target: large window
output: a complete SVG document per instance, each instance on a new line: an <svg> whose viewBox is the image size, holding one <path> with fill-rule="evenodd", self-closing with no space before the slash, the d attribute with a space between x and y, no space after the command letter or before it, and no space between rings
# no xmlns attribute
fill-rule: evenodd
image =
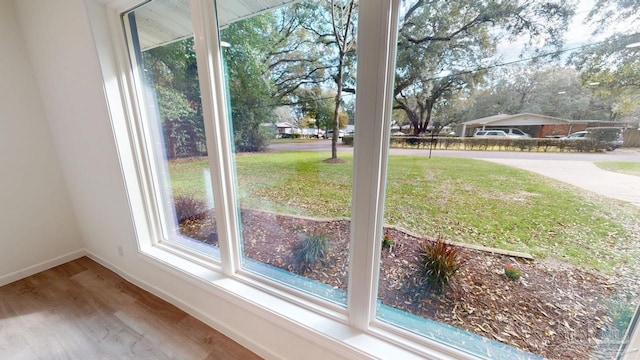
<svg viewBox="0 0 640 360"><path fill-rule="evenodd" d="M601 171L595 164L604 159L624 159L625 147L638 135L638 36L636 8L624 2L582 2L577 6L563 2L403 1L307 0L254 3L151 0L123 14L135 108L131 123L147 215L153 245L212 266L230 278L243 282L421 354L422 348L451 349L456 356L507 359L544 357L552 359L610 357L624 347L639 298L640 212L636 206L612 200L602 191L586 192L578 188L580 178ZM571 177L557 175L563 168L582 175ZM614 163L597 165L609 169L632 167ZM603 189L614 185L605 181L598 184Z"/></svg>
<svg viewBox="0 0 640 360"><path fill-rule="evenodd" d="M637 127L637 91L619 83L632 68L638 68L638 52L629 47L638 37L631 17L618 18L614 28L605 15L604 4L581 3L576 9L566 2L549 7L544 2L529 2L517 9L509 2L486 3L477 1L429 2L403 0L400 6L390 147L387 170L385 220L380 268L377 317L428 337L467 348L486 349L488 339L552 359L615 357L638 303L638 261L633 259L639 249L637 208L592 195L529 172L538 169L548 175L561 159L597 161L597 152L617 149L616 140L629 125ZM434 331L427 319L468 331L486 339L481 341L457 331ZM616 107L629 100L632 104L627 113ZM579 177L578 168L561 164ZM494 162L490 159L513 159Z"/></svg>
<svg viewBox="0 0 640 360"><path fill-rule="evenodd" d="M213 195L208 157L197 63L188 1L157 0L147 3L126 14L124 20L127 26L131 60L135 70L136 85L141 114L144 120L138 124L145 146L142 151L146 156L153 192L151 197L158 215L158 229L162 234L160 241L166 241L211 256L217 256L218 239L213 208Z"/></svg>
<svg viewBox="0 0 640 360"><path fill-rule="evenodd" d="M353 96L355 81L355 31L357 24L357 8L354 2L303 1L273 11L229 24L220 31L230 108L239 211L239 219L242 230L242 260L244 268L345 306L348 281L352 169L353 160L350 149L344 150L343 138L348 127L354 127Z"/></svg>

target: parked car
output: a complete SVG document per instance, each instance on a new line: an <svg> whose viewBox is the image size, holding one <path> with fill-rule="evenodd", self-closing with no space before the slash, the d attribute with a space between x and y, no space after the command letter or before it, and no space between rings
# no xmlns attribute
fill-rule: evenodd
<svg viewBox="0 0 640 360"><path fill-rule="evenodd" d="M508 135L506 136L529 138L532 136L530 134L526 133L520 129L516 128L510 128L506 129L500 129L503 130Z"/></svg>
<svg viewBox="0 0 640 360"><path fill-rule="evenodd" d="M573 133L572 133L562 138L565 139L578 139L587 138L587 134L589 134L589 132L587 131L581 131Z"/></svg>
<svg viewBox="0 0 640 360"><path fill-rule="evenodd" d="M608 137L610 138L604 141L606 146L604 146L607 150L611 151L622 146L623 144L623 136L622 131L615 129L613 130L617 130L617 134L614 133L614 138ZM593 132L586 130L584 131L579 131L568 135L562 138L563 139L572 140L589 139L593 138Z"/></svg>
<svg viewBox="0 0 640 360"><path fill-rule="evenodd" d="M525 133L521 130L516 128L508 128L506 129L487 129L478 131L472 136L477 137L497 137L518 138L528 138L532 137L529 134Z"/></svg>
<svg viewBox="0 0 640 360"><path fill-rule="evenodd" d="M473 137L492 138L504 138L508 137L506 133L504 131L500 130L480 130L482 131L477 131L473 136Z"/></svg>
<svg viewBox="0 0 640 360"><path fill-rule="evenodd" d="M514 137L530 138L531 136L532 135L526 133L520 129L518 128L492 128L490 129L485 129L482 131L504 131L508 138L509 137Z"/></svg>
<svg viewBox="0 0 640 360"><path fill-rule="evenodd" d="M324 135L324 138L327 139L331 139L333 136L333 130L327 130ZM343 130L339 130L338 136L339 140L340 138L341 140L344 135L344 131Z"/></svg>

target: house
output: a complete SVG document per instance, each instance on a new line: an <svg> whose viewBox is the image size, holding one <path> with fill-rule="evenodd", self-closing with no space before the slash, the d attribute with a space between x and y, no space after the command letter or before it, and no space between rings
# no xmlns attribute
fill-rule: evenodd
<svg viewBox="0 0 640 360"><path fill-rule="evenodd" d="M464 122L457 127L456 134L459 136L472 136L476 131L484 129L513 128L518 128L534 137L551 137L564 136L574 132L585 130L587 127L616 126L626 127L625 123L596 120L572 120L555 117L529 113L521 113L513 115L503 114L499 114L472 120Z"/></svg>
<svg viewBox="0 0 640 360"><path fill-rule="evenodd" d="M438 358L470 357L463 351L440 343L415 341L413 337L398 335L398 330L385 323L373 332L369 326L380 321L371 317L376 301L364 301L373 272L364 268L376 263L366 256L355 259L350 280L352 299L370 306L351 310L337 304L326 311L308 295L302 296L306 303L289 301L290 295L276 286L270 292L256 286L256 275L247 272L239 273L231 266L203 266L198 255L180 256L159 246L139 226L146 213L139 183L130 182L130 176L137 174L134 152L126 141L130 128L127 122L126 96L132 89L121 85L122 76L116 63L125 55L116 45L124 40L117 36L119 10L132 8L130 0L0 0L0 48L6 49L0 53L0 125L1 173L0 182L0 286L79 257L87 255L134 283L172 303L267 359L401 359ZM359 138L353 160L360 165L353 171L359 186L353 202L355 208L369 211L354 211L353 228L372 229L379 214L372 211L380 202L380 164L386 153L380 145L365 147L381 137L385 107L376 102L377 87L387 79L386 72L376 71L392 61L383 57L380 44L389 42L378 37L384 30L393 28L388 3L381 0L360 1L359 29L365 36L359 37L358 44L367 62L367 76L358 77ZM232 8L224 15L246 16L264 11L263 5L281 6L285 0L250 2L226 1ZM363 235L353 242L355 252L380 251ZM203 17L213 13L213 1L191 0L201 8L193 12ZM217 30L200 23L195 27L215 36ZM184 36L181 22L175 22L175 36ZM218 101L205 104L214 108L222 97L211 96ZM219 26L224 26L229 17L222 17ZM218 1L218 10L224 9L224 1Z"/></svg>
<svg viewBox="0 0 640 360"><path fill-rule="evenodd" d="M280 122L275 124L276 131L278 136L282 136L284 134L290 134L299 133L299 132L296 126L288 122Z"/></svg>

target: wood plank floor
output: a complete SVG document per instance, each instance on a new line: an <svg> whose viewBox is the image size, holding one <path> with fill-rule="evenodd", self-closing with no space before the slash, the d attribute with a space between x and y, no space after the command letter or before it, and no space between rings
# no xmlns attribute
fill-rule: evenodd
<svg viewBox="0 0 640 360"><path fill-rule="evenodd" d="M0 359L178 359L182 360L199 359L233 359L252 360L261 358L225 336L170 304L124 280L116 274L84 256L79 259L10 284L0 287Z"/></svg>

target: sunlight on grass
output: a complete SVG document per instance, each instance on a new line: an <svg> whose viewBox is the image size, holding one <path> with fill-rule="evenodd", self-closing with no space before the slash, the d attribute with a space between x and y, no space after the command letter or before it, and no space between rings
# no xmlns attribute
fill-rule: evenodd
<svg viewBox="0 0 640 360"><path fill-rule="evenodd" d="M571 187L525 171L480 160L445 158L428 159L422 156L391 156L389 160L385 222L419 234L430 236L442 236L449 240L530 253L537 257L551 257L575 264L609 270L614 265L628 260L623 253L616 253L609 250L630 241L637 241L627 229L630 223L637 228L640 212L637 208L605 200L587 198ZM340 154L345 164L328 164L320 161L329 157L329 153L313 152L281 152L238 156L236 160L241 206L279 212L319 217L349 217L351 208L352 154ZM202 172L208 167L205 160L172 163L170 167L175 193L200 197L205 195L197 189L203 188Z"/></svg>
<svg viewBox="0 0 640 360"><path fill-rule="evenodd" d="M640 163L634 162L596 162L595 165L605 170L610 171L636 176L640 176Z"/></svg>

